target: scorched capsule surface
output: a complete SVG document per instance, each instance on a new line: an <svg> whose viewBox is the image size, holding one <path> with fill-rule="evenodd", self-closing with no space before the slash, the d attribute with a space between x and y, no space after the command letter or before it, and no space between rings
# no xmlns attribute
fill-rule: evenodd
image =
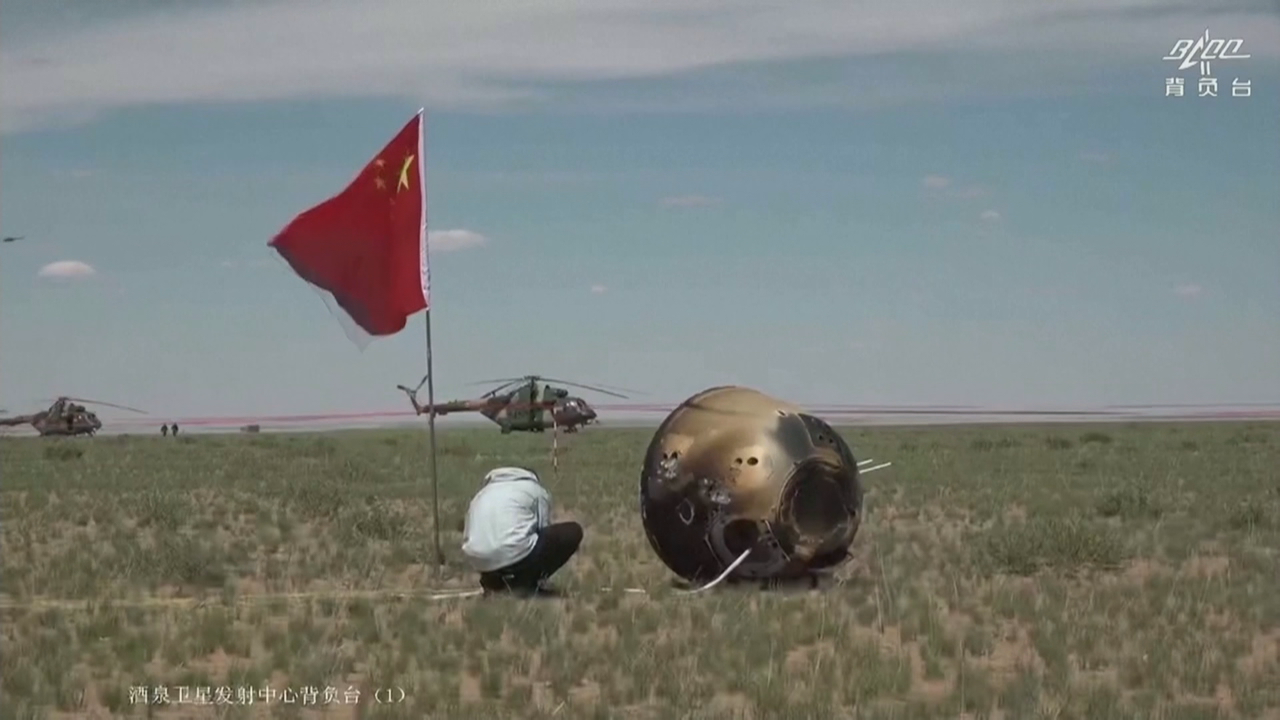
<svg viewBox="0 0 1280 720"><path fill-rule="evenodd" d="M862 519L863 493L856 462L850 447L827 423L797 407L749 388L729 386L708 389L687 399L664 420L648 447L640 482L641 514L647 538L660 559L679 576L695 582L717 576L750 547L752 553L733 573L736 578L787 579L829 570L845 560Z"/></svg>

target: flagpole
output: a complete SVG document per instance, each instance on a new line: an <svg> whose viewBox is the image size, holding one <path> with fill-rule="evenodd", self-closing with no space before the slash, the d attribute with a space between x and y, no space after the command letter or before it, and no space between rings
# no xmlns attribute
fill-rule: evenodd
<svg viewBox="0 0 1280 720"><path fill-rule="evenodd" d="M431 313L429 309L425 314L426 362L428 401L429 413L428 411L430 469L432 481L432 492L434 543L437 567L444 566L444 556L441 543L441 529L439 509L436 433L435 428L435 410L431 318Z"/></svg>
<svg viewBox="0 0 1280 720"><path fill-rule="evenodd" d="M428 216L426 182L426 123L425 108L419 108L418 168L422 207L422 225L421 230L424 300L429 300L424 315L426 354L426 374L428 395L429 461L432 483L432 504L434 535L434 544L437 568L444 567L445 561L441 541L441 528L439 506L439 482L435 425L435 411L434 380L429 281L430 273L428 257L427 232Z"/></svg>

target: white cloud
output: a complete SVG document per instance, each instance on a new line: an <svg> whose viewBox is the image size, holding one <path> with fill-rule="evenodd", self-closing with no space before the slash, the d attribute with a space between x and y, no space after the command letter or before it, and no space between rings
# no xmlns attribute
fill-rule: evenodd
<svg viewBox="0 0 1280 720"><path fill-rule="evenodd" d="M91 276L96 273L95 269L86 263L75 260L63 260L50 263L42 267L38 272L38 277L52 279L77 279Z"/></svg>
<svg viewBox="0 0 1280 720"><path fill-rule="evenodd" d="M429 231L428 238L429 252L450 252L485 245L488 241L487 236L465 229L452 229L439 231Z"/></svg>
<svg viewBox="0 0 1280 720"><path fill-rule="evenodd" d="M607 289L604 285L600 284L592 285L590 289L591 293L599 295L605 293Z"/></svg>
<svg viewBox="0 0 1280 720"><path fill-rule="evenodd" d="M1184 284L1175 288L1174 293L1180 297L1187 298L1193 298L1198 297L1203 294L1203 288L1197 284Z"/></svg>
<svg viewBox="0 0 1280 720"><path fill-rule="evenodd" d="M1002 214L995 210L989 209L982 212L979 216L980 219L985 222L992 223L999 222L1002 218Z"/></svg>
<svg viewBox="0 0 1280 720"><path fill-rule="evenodd" d="M436 109L526 109L535 102L558 108L569 83L597 80L671 78L694 71L774 61L875 56L879 83L872 87L845 78L784 93L796 84L793 77L753 75L739 93L745 102L784 96L807 104L931 98L959 92L989 93L1016 80L1035 92L1061 87L1068 76L1081 88L1097 88L1097 71L1129 58L1158 73L1159 57L1178 38L1208 27L1245 35L1255 65L1280 53L1280 18L1264 2L1225 11L1179 0L976 0L964 3L936 0L848 4L847 0L753 0L568 0L422 4L417 0L277 0L265 3L192 3L95 24L48 23L5 40L0 57L5 132L56 122L77 124L101 110L160 103L348 97L402 98ZM1001 78L956 71L944 77L933 64L905 64L884 75L895 53L940 52L960 63L979 54L1026 53L1022 62L990 57ZM700 91L693 100L720 106L733 91ZM663 97L650 103L670 108L677 100Z"/></svg>
<svg viewBox="0 0 1280 720"><path fill-rule="evenodd" d="M931 192L941 193L949 197L964 199L974 199L986 195L987 191L979 185L972 185L956 186L952 178L943 175L931 174L926 176L921 180L922 187Z"/></svg>
<svg viewBox="0 0 1280 720"><path fill-rule="evenodd" d="M680 207L684 208L701 207L706 207L720 204L724 201L720 198L698 195L684 195L682 196L671 196L660 199L660 205L667 207Z"/></svg>

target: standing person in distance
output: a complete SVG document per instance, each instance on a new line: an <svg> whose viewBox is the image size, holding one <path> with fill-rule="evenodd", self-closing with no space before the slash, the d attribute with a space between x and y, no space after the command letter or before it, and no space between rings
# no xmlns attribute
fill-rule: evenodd
<svg viewBox="0 0 1280 720"><path fill-rule="evenodd" d="M462 552L480 575L480 583L486 594L509 591L524 595L555 595L559 593L545 585L545 581L568 562L579 548L583 537L582 527L576 522L551 523L552 503L550 494L531 470L517 467L499 467L485 475L483 486L471 500L464 523Z"/></svg>

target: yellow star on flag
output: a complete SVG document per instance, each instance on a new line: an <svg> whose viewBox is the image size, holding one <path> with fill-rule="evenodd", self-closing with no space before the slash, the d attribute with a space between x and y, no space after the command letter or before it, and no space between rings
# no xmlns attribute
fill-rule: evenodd
<svg viewBox="0 0 1280 720"><path fill-rule="evenodd" d="M415 156L411 154L406 157L400 173L399 180L397 187L397 192L401 189L410 189L410 183L408 173Z"/></svg>
<svg viewBox="0 0 1280 720"><path fill-rule="evenodd" d="M386 190L387 184L381 173L386 163L381 157L374 159L371 165L374 171L374 175L373 179L375 186L378 190Z"/></svg>

